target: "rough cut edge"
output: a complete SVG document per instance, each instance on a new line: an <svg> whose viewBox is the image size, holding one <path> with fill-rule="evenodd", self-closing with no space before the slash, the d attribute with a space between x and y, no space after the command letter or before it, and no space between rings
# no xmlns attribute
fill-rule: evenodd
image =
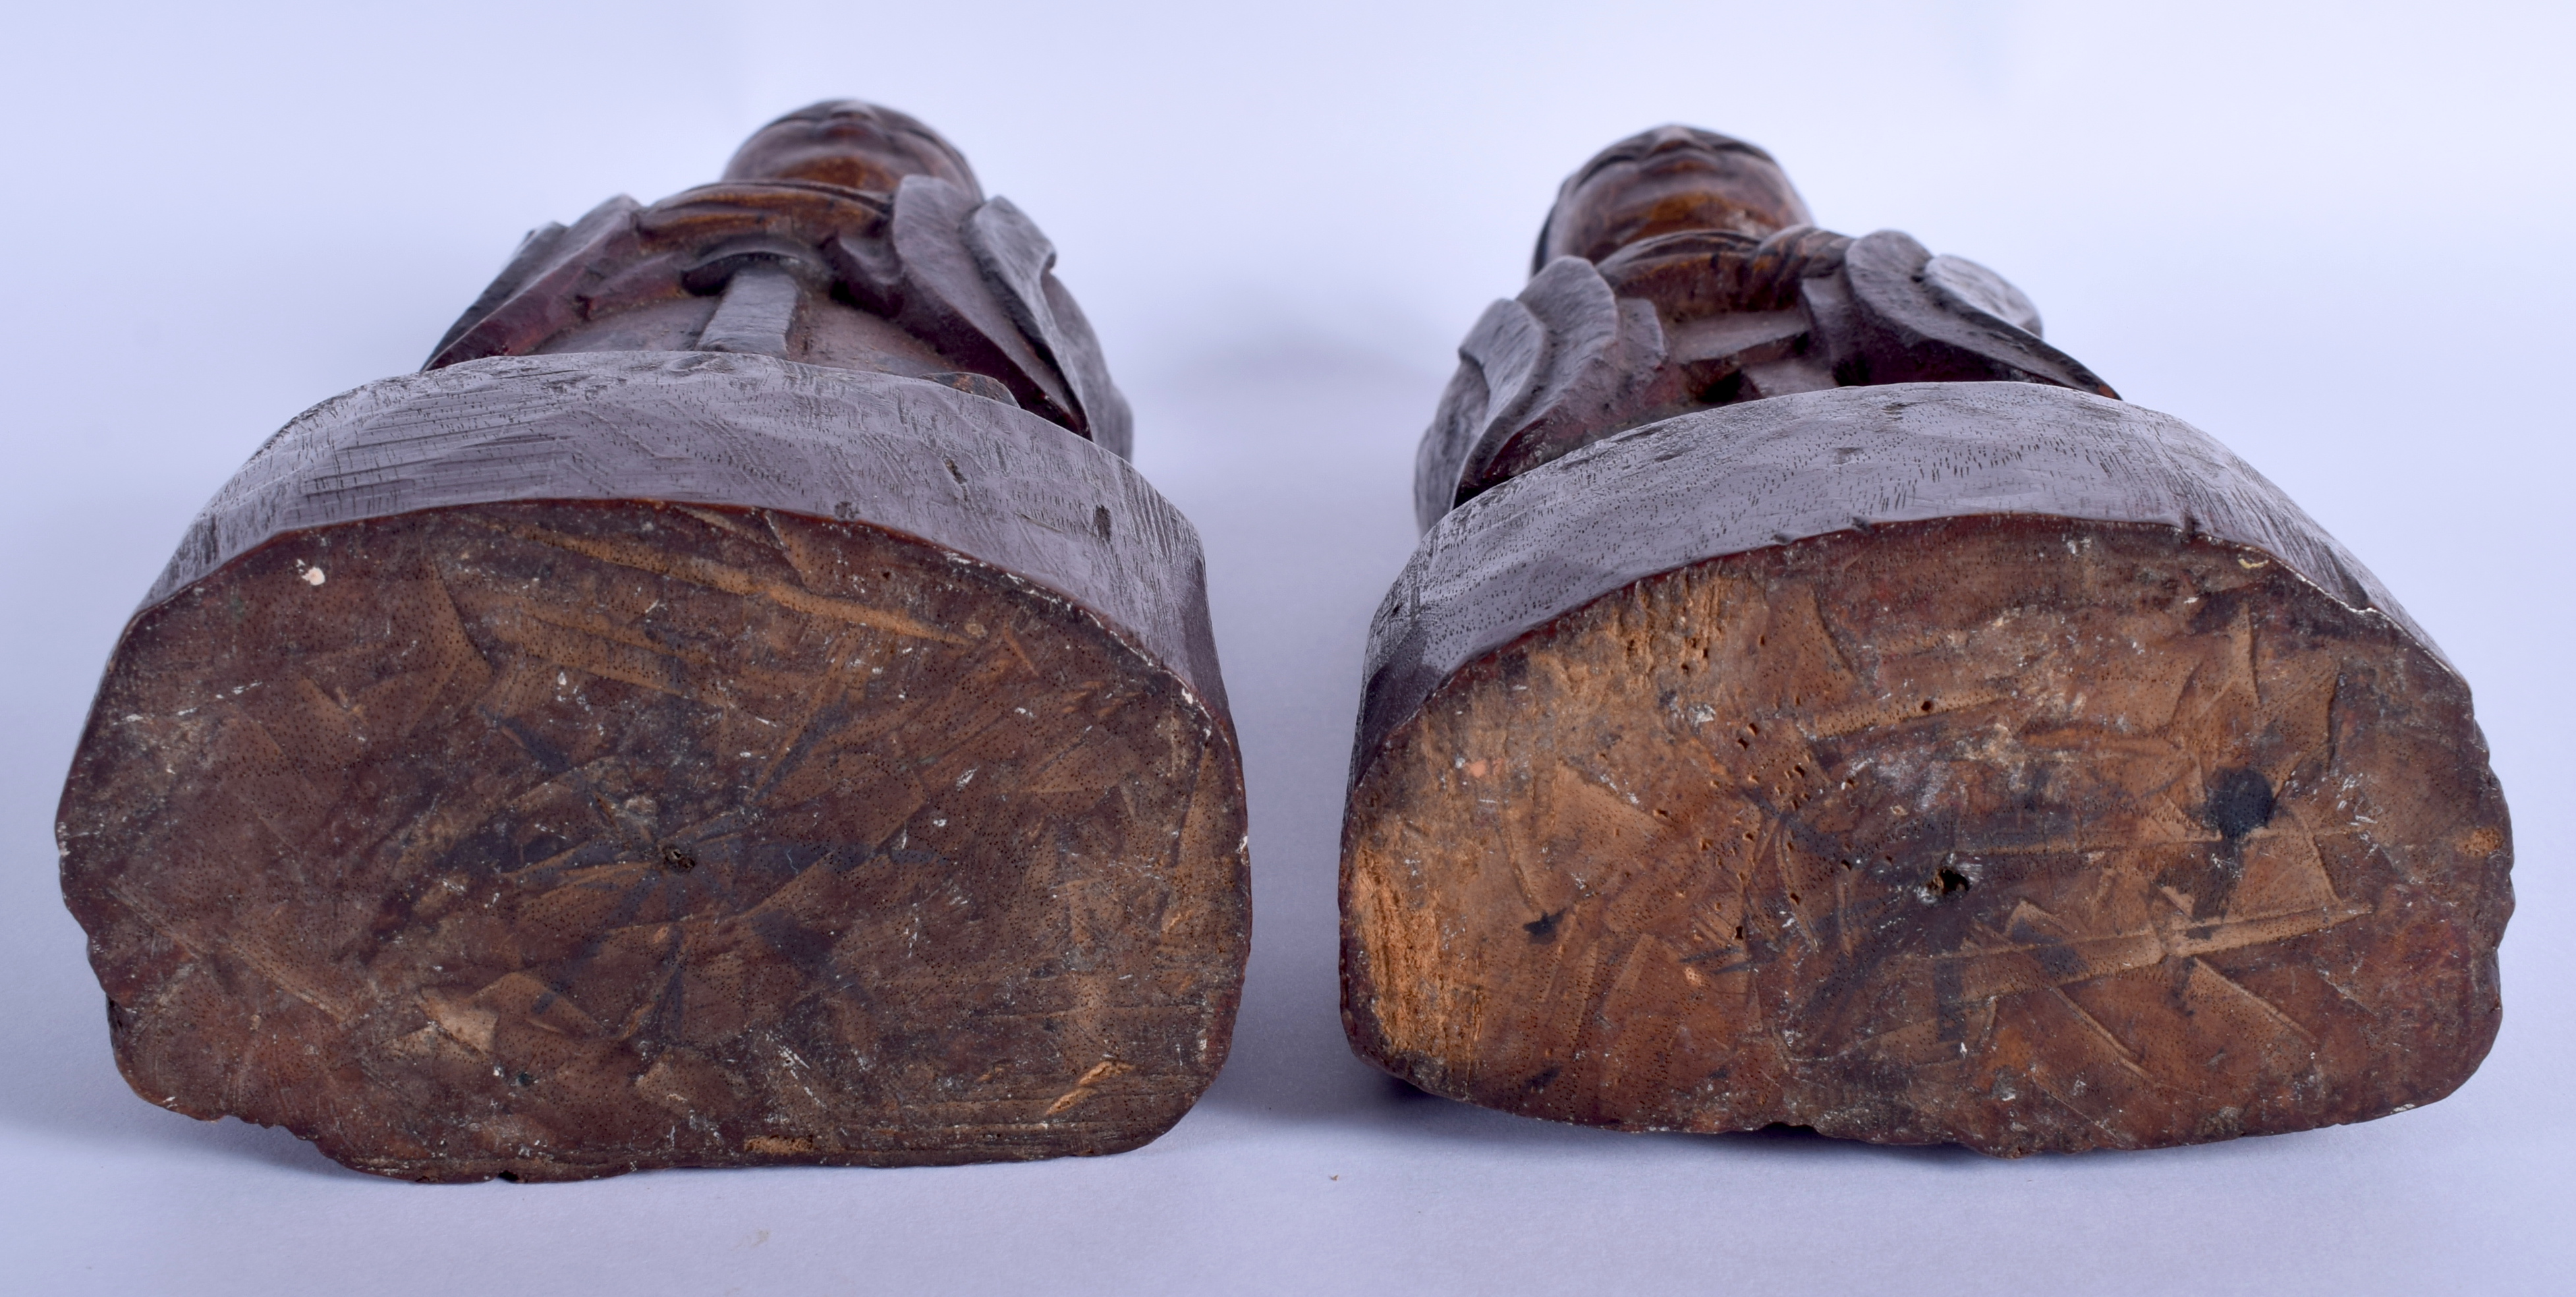
<svg viewBox="0 0 2576 1297"><path fill-rule="evenodd" d="M1451 511L1427 533L1373 617L1364 668L1364 698L1347 785L1355 789L1378 749L1454 671L1604 594L1697 562L1875 525L1975 515L2013 515L2174 526L2181 533L2261 550L2347 609L2385 619L2456 677L2457 669L2366 568L2271 482L2206 434L2174 417L2099 396L2031 383L1900 383L1790 395L1679 416L1610 437L1509 480Z"/></svg>
<svg viewBox="0 0 2576 1297"><path fill-rule="evenodd" d="M657 1170L722 1170L793 1166L886 1168L975 1165L1117 1155L1143 1147L1167 1134L1198 1105L1229 1059L1251 947L1248 831L1227 849L1235 891L1244 898L1244 926L1228 980L1210 1002L1204 1034L1205 1077L1166 1118L1112 1131L1088 1147L1061 1149L991 1139L972 1144L776 1152L739 1151L733 1156L669 1159L644 1157L408 1158L365 1155L310 1122L274 1121L219 1105L200 1107L157 1095L162 1087L142 1083L121 1043L111 1051L120 1074L137 1097L163 1109L209 1123L229 1118L291 1134L342 1167L367 1175L427 1184L480 1183L496 1179L528 1183L568 1183ZM981 567L1018 597L1061 606L1102 633L1111 651L1133 654L1140 669L1172 672L1184 706L1204 721L1202 732L1229 786L1222 791L1238 806L1247 807L1239 742L1220 691L1212 700L1168 662L1137 642L1137 636L1083 601L997 564L856 517L837 521L877 533L897 544L928 545L954 565ZM121 633L107 668L111 673L146 614L237 558L330 522L280 529L168 590L161 589L183 565L185 546ZM191 525L189 540L213 533L212 517L263 458L308 418L384 384L370 384L313 408L271 438ZM1194 529L1119 457L1111 460L1147 499L1178 523L1204 626L1205 598ZM508 500L472 500L440 508L470 508L477 504L555 501L570 498L590 503L651 505L626 494L572 498L550 490ZM64 827L78 780L81 754L75 753L75 769L56 817L55 834L67 881L72 853ZM1083 1122L1048 1127L1049 1132L1107 1129L1107 1123ZM357 515L350 522L423 511L428 506ZM84 726L84 736L99 725L103 688ZM731 501L707 501L728 508L758 508ZM1046 422L1050 436L1074 436ZM1216 683L1212 643L1207 670Z"/></svg>
<svg viewBox="0 0 2576 1297"><path fill-rule="evenodd" d="M923 380L727 353L610 352L483 359L370 383L311 407L270 438L197 516L137 616L265 541L292 532L441 507L532 500L638 500L769 509L874 525L1016 574L1091 609L1175 673L1219 723L1231 727L1207 613L1203 556L1194 527L1120 456L1033 414Z"/></svg>
<svg viewBox="0 0 2576 1297"><path fill-rule="evenodd" d="M1424 1094L1528 1119L1624 1134L1734 1134L1786 1126L1830 1139L1897 1147L1954 1147L2008 1161L2043 1152L2067 1154L2113 1151L2099 1144L2078 1148L1992 1145L1949 1131L1893 1137L1854 1128L1847 1122L1820 1122L1793 1103L1736 1123L1659 1119L1587 1119L1529 1110L1476 1092L1475 1086L1458 1080L1448 1060L1424 1050L1400 1047L1388 1036L1376 1007L1383 997L1374 963L1354 921L1354 850L1362 829L1358 794L1376 755L1411 742L1414 720L1467 670L1544 639L1556 629L1553 615L1512 634L1443 677L1388 730L1374 749L1362 749L1354 761L1348 810L1339 836L1339 873L1337 886L1339 1013L1346 1041L1357 1058ZM2509 816L2500 785L2488 763L2488 744L2471 711L2468 687L2450 660L2395 606L2355 605L2284 562L2281 568L2294 589L2313 593L2355 620L2353 643L2375 636L2399 659L2413 652L2457 687L2464 745L2474 755L2498 813ZM2449 1098L2477 1074L2499 1037L2502 1018L2498 953L2503 932L2515 906L2508 882L2482 957L2483 982L2495 999L2463 1067L2438 1084L2380 1110L2304 1124L2274 1125L2135 1147L2139 1152L2356 1125L2399 1115ZM1607 590L1564 611L1568 614L1627 593L1633 586L1690 568L1774 547L1757 546L1659 571ZM2319 528L2314 532L2373 594L2386 598L2377 581ZM2279 557L2243 542L2177 529L2177 539ZM1998 520L2060 521L2064 514L1988 514ZM2509 827L2502 844L2508 881L2513 849ZM2077 519L2102 525L2151 528L2159 524ZM1869 530L1865 525L1817 533ZM2303 512L2295 520L2315 527Z"/></svg>

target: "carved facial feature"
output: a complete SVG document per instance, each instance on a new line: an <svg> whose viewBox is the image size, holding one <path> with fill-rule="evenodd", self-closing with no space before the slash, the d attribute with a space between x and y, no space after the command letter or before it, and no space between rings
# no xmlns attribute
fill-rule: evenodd
<svg viewBox="0 0 2576 1297"><path fill-rule="evenodd" d="M1596 261L1639 239L1686 230L1729 230L1757 237L1813 221L1803 201L1770 156L1750 144L1697 128L1669 124L1631 137L1604 150L1566 182L1542 233L1533 271L1558 255L1573 255Z"/></svg>
<svg viewBox="0 0 2576 1297"><path fill-rule="evenodd" d="M803 180L880 193L892 193L905 175L924 174L948 180L981 197L980 186L963 156L930 128L905 114L852 99L818 103L775 120L748 140L726 166L725 181Z"/></svg>

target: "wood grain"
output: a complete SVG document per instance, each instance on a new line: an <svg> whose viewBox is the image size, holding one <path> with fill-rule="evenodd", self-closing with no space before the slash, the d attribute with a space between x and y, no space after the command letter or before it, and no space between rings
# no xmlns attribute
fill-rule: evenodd
<svg viewBox="0 0 2576 1297"><path fill-rule="evenodd" d="M1959 382L1844 388L1742 403L1617 434L1510 479L1441 519L1378 611L1344 839L1344 1021L1360 1054L1429 1091L1531 1115L1627 1129L1733 1130L1783 1122L1885 1143L1956 1142L1994 1154L2169 1145L2366 1119L2441 1098L2475 1070L2499 1021L2495 952L2509 908L2510 825L2461 681L2367 572L2252 469L2180 421L2096 396L2036 384Z"/></svg>
<svg viewBox="0 0 2576 1297"><path fill-rule="evenodd" d="M1567 181L1541 235L1531 281L1515 299L1493 303L1459 348L1460 364L1419 447L1415 480L1416 519L1426 532L1447 511L1504 481L1627 429L1698 410L1835 387L1934 381L2023 381L2116 397L2111 387L2077 360L2042 340L2036 306L1998 274L1962 257L1937 256L1900 231L1880 231L1857 239L1814 228L1796 192L1766 152L1713 132L1668 125L1614 144Z"/></svg>
<svg viewBox="0 0 2576 1297"><path fill-rule="evenodd" d="M937 174L891 176L890 192L859 191L803 180L734 179L695 188L647 207L623 197L602 204L569 228L554 226L537 232L434 349L427 369L501 355L634 350L747 350L811 364L929 378L964 372L990 380L999 396L1124 455L1132 445L1132 418L1108 371L1089 321L1053 272L1056 250L1019 209ZM771 297L770 343L748 348L706 336L738 272L755 267L794 281L792 306Z"/></svg>
<svg viewBox="0 0 2576 1297"><path fill-rule="evenodd" d="M2367 570L2270 483L2196 428L2126 404L2086 366L2042 340L2038 307L1996 272L1886 230L1855 239L1819 230L1769 154L1709 131L1667 126L1616 143L1568 179L1542 231L1530 285L1478 321L1417 455L1414 503L1425 537L1373 620L1343 835L1343 1022L1358 1054L1425 1090L1518 1113L1620 1129L1722 1131L1784 1123L1860 1140L1959 1144L1997 1155L2182 1144L2370 1119L2444 1097L2478 1067L2500 1021L2496 950L2511 907L2509 818L2459 675Z"/></svg>
<svg viewBox="0 0 2576 1297"><path fill-rule="evenodd" d="M1223 712L1224 695L1206 612L1204 565L1194 528L1122 458L1029 413L944 383L739 354L650 351L497 357L374 382L319 404L272 437L199 515L144 600L148 608L280 533L457 504L530 499L638 499L758 507L815 517L867 521L1020 574L1101 614Z"/></svg>
<svg viewBox="0 0 2576 1297"><path fill-rule="evenodd" d="M90 936L121 1069L144 1098L181 1112L286 1126L353 1168L419 1180L571 1179L668 1166L943 1163L1115 1152L1151 1140L1183 1115L1225 1060L1249 937L1243 789L1193 530L1126 462L1128 416L1043 235L927 127L892 111L840 100L790 114L752 138L719 183L646 207L622 198L535 234L440 342L427 369L326 400L273 437L200 515L116 647L66 785L59 818L65 899Z"/></svg>
<svg viewBox="0 0 2576 1297"><path fill-rule="evenodd" d="M65 800L66 880L107 988L119 1061L137 1091L180 1111L284 1125L359 1168L421 1180L566 1178L668 1165L942 1162L1121 1151L1177 1121L1222 1062L1242 965L1243 809L1230 737L1178 679L1076 605L999 570L875 528L762 510L622 502L463 506L284 534L146 613L121 645Z"/></svg>

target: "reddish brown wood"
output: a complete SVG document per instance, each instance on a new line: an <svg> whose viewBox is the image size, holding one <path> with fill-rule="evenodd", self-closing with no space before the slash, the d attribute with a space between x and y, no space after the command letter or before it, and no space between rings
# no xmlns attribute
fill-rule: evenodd
<svg viewBox="0 0 2576 1297"><path fill-rule="evenodd" d="M1992 272L1960 257L1935 257L1905 234L1885 230L1856 240L1810 227L1804 204L1766 153L1738 140L1685 127L1663 127L1614 145L1568 180L1541 236L1533 280L1516 300L1494 303L1460 347L1461 365L1420 448L1416 479L1417 515L1425 530L1451 508L1502 481L1614 433L1692 410L1836 386L1922 381L2022 380L2115 396L2107 383L2039 338L2040 319L2026 297Z"/></svg>
<svg viewBox="0 0 2576 1297"><path fill-rule="evenodd" d="M1426 441L1418 487L1429 533L1376 617L1343 844L1344 1019L1357 1052L1429 1091L1522 1113L1625 1129L1735 1130L1782 1122L1876 1142L1956 1142L1992 1153L2170 1145L2367 1119L2439 1099L2475 1070L2499 1022L2495 951L2511 907L2509 819L2459 677L2366 570L2256 472L2191 427L2124 403L2036 336L2036 311L1993 273L1884 233L1853 241L1798 227L1756 237L1724 222L1728 193L1667 205L1715 229L1568 219L1624 201L1577 178L1549 228L1638 228L1637 242L1546 261L1522 298L1487 313Z"/></svg>
<svg viewBox="0 0 2576 1297"><path fill-rule="evenodd" d="M753 139L726 184L646 209L621 201L533 239L418 374L371 384L316 407L273 438L202 514L111 658L61 804L65 897L91 937L121 1069L144 1098L182 1112L282 1124L358 1169L423 1180L579 1178L668 1165L937 1163L1114 1152L1148 1141L1182 1116L1224 1061L1246 950L1248 907L1240 763L1218 678L1195 533L1123 460L1124 410L1026 218L975 195L965 163L910 118L845 103L797 113Z"/></svg>
<svg viewBox="0 0 2576 1297"><path fill-rule="evenodd" d="M1541 232L1531 269L1534 274L1559 257L1599 261L1629 245L1677 232L1725 231L1756 238L1813 222L1807 206L1773 158L1755 145L1698 128L1669 124L1622 140L1599 153L1565 182L1557 203Z"/></svg>
<svg viewBox="0 0 2576 1297"><path fill-rule="evenodd" d="M1128 408L1110 380L1088 320L1051 271L1056 254L1044 235L1007 199L986 200L961 155L915 120L871 105L842 101L815 105L771 124L745 145L720 181L643 208L621 195L572 225L539 229L432 352L430 369L493 355L595 351L700 349L768 354L812 364L871 370L954 383L990 379L1020 405L1124 455L1132 440ZM780 275L796 285L793 308L762 315L736 296ZM730 304L737 324L767 320L766 328L709 338L706 327ZM769 271L737 288L737 274L748 267Z"/></svg>

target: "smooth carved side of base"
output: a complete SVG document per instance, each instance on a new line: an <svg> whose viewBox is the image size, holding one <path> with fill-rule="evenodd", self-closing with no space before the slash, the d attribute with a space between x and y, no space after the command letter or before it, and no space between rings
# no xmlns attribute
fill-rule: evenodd
<svg viewBox="0 0 2576 1297"><path fill-rule="evenodd" d="M2257 551L2152 526L1973 516L1851 531L1700 563L1608 593L1464 667L1386 738L1355 788L1344 842L1345 1019L1359 1052L1429 1091L1534 1116L1630 1129L1732 1130L1783 1122L1885 1143L1958 1142L1992 1154L2170 1145L2362 1120L2443 1097L2475 1069L2499 1024L2495 950L2510 906L2507 814L2457 678L2383 619L2354 613Z"/></svg>
<svg viewBox="0 0 2576 1297"><path fill-rule="evenodd" d="M1177 1121L1223 1062L1245 953L1244 804L1232 736L1173 675L1070 601L987 566L875 528L766 511L627 503L533 503L450 508L285 535L232 562L140 617L116 653L64 801L64 883L108 992L118 1061L139 1092L173 1110L284 1125L357 1169L426 1180L579 1178L668 1165L958 1162L1123 1151Z"/></svg>

